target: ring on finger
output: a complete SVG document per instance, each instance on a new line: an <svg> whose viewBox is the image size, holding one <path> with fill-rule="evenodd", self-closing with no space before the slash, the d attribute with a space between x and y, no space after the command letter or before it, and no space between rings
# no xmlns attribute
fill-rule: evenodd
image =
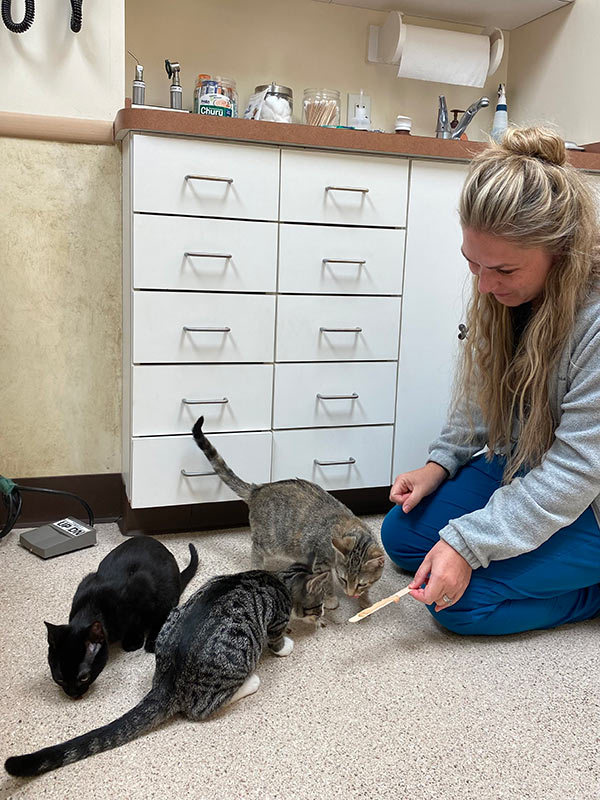
<svg viewBox="0 0 600 800"><path fill-rule="evenodd" d="M453 601L454 600L447 595L448 594L443 594L443 595L442 599L444 604L451 604Z"/></svg>

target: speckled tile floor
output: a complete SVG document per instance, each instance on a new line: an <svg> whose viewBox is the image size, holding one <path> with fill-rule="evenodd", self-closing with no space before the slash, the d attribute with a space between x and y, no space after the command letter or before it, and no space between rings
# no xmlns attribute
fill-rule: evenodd
<svg viewBox="0 0 600 800"><path fill-rule="evenodd" d="M31 780L0 777L0 798L75 800L181 798L199 800L403 800L410 797L420 800L597 799L600 795L600 723L599 622L593 621L556 630L494 639L457 637L440 629L423 607L408 598L358 625L331 624L316 633L299 632L293 654L283 660L265 653L259 666L260 690L203 724L175 718L137 741ZM127 654L114 647L106 669L82 701L72 701L52 682L47 664L44 620L66 623L72 595L79 580L123 539L115 525L99 525L99 546L44 562L18 546L18 530L0 543L0 672L3 682L0 704L1 758L53 744L114 719L141 698L150 686L154 659L142 650ZM196 543L202 564L185 597L211 575L249 568L249 540L247 528L207 533L161 537L183 566L187 563L189 539ZM408 582L388 565L373 598L387 595ZM333 613L341 624L355 611L350 599ZM377 533L382 517L364 518Z"/></svg>

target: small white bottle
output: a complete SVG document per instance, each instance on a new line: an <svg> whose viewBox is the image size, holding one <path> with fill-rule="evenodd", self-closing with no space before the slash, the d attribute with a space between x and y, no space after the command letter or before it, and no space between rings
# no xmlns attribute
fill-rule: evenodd
<svg viewBox="0 0 600 800"><path fill-rule="evenodd" d="M500 142L508 126L507 101L506 103L505 85L501 83L498 89L498 97L493 122L491 134L492 139L497 142Z"/></svg>
<svg viewBox="0 0 600 800"><path fill-rule="evenodd" d="M359 130L369 130L370 126L370 120L367 114L366 108L363 103L363 90L361 87L359 103L355 108L355 114L348 122L348 126Z"/></svg>

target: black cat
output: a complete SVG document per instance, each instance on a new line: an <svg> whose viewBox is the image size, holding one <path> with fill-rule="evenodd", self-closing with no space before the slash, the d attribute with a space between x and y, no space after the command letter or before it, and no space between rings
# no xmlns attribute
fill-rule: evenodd
<svg viewBox="0 0 600 800"><path fill-rule="evenodd" d="M139 536L129 539L111 551L100 563L96 572L88 574L79 584L73 600L68 625L54 625L46 622L49 646L48 659L53 678L71 698L79 698L84 694L106 665L108 657L108 645L119 640L125 651L138 650L145 643L145 650L153 653L156 638L170 611L178 603L181 593L197 570L198 556L194 545L189 545L191 557L188 567L180 573L176 560L169 550L157 540L150 537Z"/></svg>
<svg viewBox="0 0 600 800"><path fill-rule="evenodd" d="M193 720L203 720L223 706L256 691L260 682L255 670L265 644L278 656L285 656L292 652L293 642L285 633L291 615L317 622L323 613L323 595L328 573L312 575L305 565L295 564L277 573L258 570L215 577L203 585L181 607L173 608L156 641L156 667L151 690L136 706L115 721L63 743L28 754L6 759L5 768L12 776L37 775L126 743L154 728L173 715L180 713Z"/></svg>

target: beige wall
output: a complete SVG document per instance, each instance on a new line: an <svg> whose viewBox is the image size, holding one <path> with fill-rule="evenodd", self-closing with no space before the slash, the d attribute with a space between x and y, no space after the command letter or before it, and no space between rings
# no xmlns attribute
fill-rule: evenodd
<svg viewBox="0 0 600 800"><path fill-rule="evenodd" d="M2 226L0 314L2 318L0 372L0 473L20 477L120 471L121 363L121 273L120 154L118 148L0 139L0 218ZM151 0L126 0L127 45L146 66L147 101L167 105L169 81L164 71L164 57L181 60L186 103L190 105L194 75L201 70L235 77L243 104L256 84L275 80L293 87L298 112L304 87L324 84L345 92L363 89L372 97L375 125L389 130L397 113L411 115L416 134L433 135L438 93L446 94L449 107L464 107L484 91L396 78L394 67L366 63L368 24L382 24L385 14L307 0L179 0L174 4ZM27 35L10 34L0 25L0 67L3 73L2 110L110 119L123 100L123 0L84 5L84 29L77 35L68 32L69 6L61 0L36 4L36 21ZM512 119L555 119L567 135L585 142L600 138L594 95L597 52L593 38L600 26L600 4L595 0L577 0L572 9L556 12L510 34L509 100ZM479 113L470 135L481 140L491 124L492 109ZM493 99L498 81L507 79L507 53L500 68L483 90ZM129 96L135 62L126 57L126 92ZM459 30L479 30L443 24Z"/></svg>
<svg viewBox="0 0 600 800"><path fill-rule="evenodd" d="M537 124L548 122L556 126L562 136L580 143L600 142L600 106L597 101L600 66L600 49L597 42L600 32L600 2L596 0L577 0L574 4L532 22L512 32L511 36L509 74L509 115L512 122L519 124Z"/></svg>
<svg viewBox="0 0 600 800"><path fill-rule="evenodd" d="M120 471L121 361L121 292L120 155L117 147L67 144L0 138L0 218L2 225L0 316L1 320L0 401L2 424L0 431L0 470L8 478Z"/></svg>
<svg viewBox="0 0 600 800"><path fill-rule="evenodd" d="M300 119L303 90L308 87L323 86L340 90L342 94L342 122L346 122L347 92L358 93L361 88L371 97L373 123L377 127L391 132L396 115L403 114L413 117L413 133L420 135L434 135L439 94L445 94L449 108L465 108L483 93L495 100L498 83L506 80L508 56L508 33L504 59L495 75L481 89L396 78L397 68L390 65L371 64L366 61L368 24L383 24L387 14L353 7L303 0L181 0L176 3L166 3L162 0L126 0L126 45L145 66L146 103L169 106L169 81L164 68L164 58L181 62L185 106L191 108L194 82L198 72L221 74L236 79L241 105L245 106L255 86L274 81L293 88L296 122ZM480 112L472 126L470 138L482 140L491 127L493 112L492 108ZM405 17L406 22L478 33L480 29ZM135 61L126 56L126 94L130 97Z"/></svg>
<svg viewBox="0 0 600 800"><path fill-rule="evenodd" d="M2 77L2 90L0 94L0 111L5 111L107 120L113 120L116 112L122 105L124 81L124 53L123 48L124 0L106 0L82 3L83 23L80 33L73 33L70 29L71 6L67 0L44 0L35 4L35 19L29 30L21 34L12 33L0 22L0 73ZM12 18L19 23L23 18L24 2L12 2Z"/></svg>

